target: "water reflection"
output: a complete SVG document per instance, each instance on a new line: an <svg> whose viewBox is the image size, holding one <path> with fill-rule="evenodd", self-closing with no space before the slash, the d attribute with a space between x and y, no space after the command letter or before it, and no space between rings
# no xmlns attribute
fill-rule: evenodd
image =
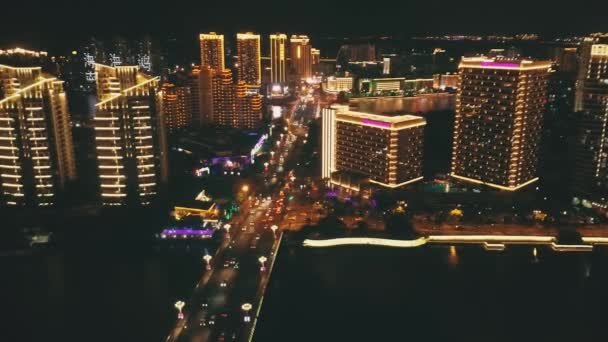
<svg viewBox="0 0 608 342"><path fill-rule="evenodd" d="M459 262L459 259L456 247L457 246L451 245L449 249L448 262L449 265L452 266L457 266Z"/></svg>

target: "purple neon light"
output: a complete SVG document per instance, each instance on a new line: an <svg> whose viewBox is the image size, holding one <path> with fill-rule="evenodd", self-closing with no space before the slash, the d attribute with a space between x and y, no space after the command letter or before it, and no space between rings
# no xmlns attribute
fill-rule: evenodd
<svg viewBox="0 0 608 342"><path fill-rule="evenodd" d="M518 68L520 65L517 63L509 63L491 62L481 62L481 66L492 67L501 67L514 68Z"/></svg>
<svg viewBox="0 0 608 342"><path fill-rule="evenodd" d="M391 127L391 124L389 123L373 120L367 119L363 119L362 118L361 123L366 124L382 127L389 128Z"/></svg>
<svg viewBox="0 0 608 342"><path fill-rule="evenodd" d="M212 235L214 230L212 229L203 229L203 230L188 228L167 228L169 229L164 229L161 234L162 235L168 236L173 235L188 236L186 235L210 236Z"/></svg>

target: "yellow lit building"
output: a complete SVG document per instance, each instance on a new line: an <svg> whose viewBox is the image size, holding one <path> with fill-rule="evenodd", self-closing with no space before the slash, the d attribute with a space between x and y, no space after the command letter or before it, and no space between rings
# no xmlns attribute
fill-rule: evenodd
<svg viewBox="0 0 608 342"><path fill-rule="evenodd" d="M164 83L162 87L163 109L166 129L170 132L174 132L190 126L192 122L192 94L189 87L175 86L174 84Z"/></svg>
<svg viewBox="0 0 608 342"><path fill-rule="evenodd" d="M286 50L287 36L284 34L270 34L270 62L271 78L270 76L271 83L285 83L286 79Z"/></svg>
<svg viewBox="0 0 608 342"><path fill-rule="evenodd" d="M315 48L311 48L311 61L313 66L319 64L320 62L320 50Z"/></svg>
<svg viewBox="0 0 608 342"><path fill-rule="evenodd" d="M249 32L247 33L237 33L237 49L238 63L237 70L238 80L244 82L248 87L255 88L259 88L261 84L261 63L260 40L260 35Z"/></svg>
<svg viewBox="0 0 608 342"><path fill-rule="evenodd" d="M547 98L547 80L552 62L475 57L462 59L459 67L460 81L460 89L457 96L451 174L454 178L503 190L515 191L539 179L536 175L544 109Z"/></svg>
<svg viewBox="0 0 608 342"><path fill-rule="evenodd" d="M235 122L233 126L239 128L246 128L251 129L256 127L260 124L262 117L262 96L259 95L247 94L245 82L240 81L235 88Z"/></svg>
<svg viewBox="0 0 608 342"><path fill-rule="evenodd" d="M601 203L604 207L608 201L608 36L599 38L593 37L586 38L580 48L581 52L581 63L576 88L576 100L575 104L576 110L580 112L575 156L576 160L574 171L573 183L576 193L590 199L594 203Z"/></svg>
<svg viewBox="0 0 608 342"><path fill-rule="evenodd" d="M210 33L203 33L199 35L200 49L200 58L201 62L200 67L209 67L215 70L225 70L224 51L224 36L211 31Z"/></svg>
<svg viewBox="0 0 608 342"><path fill-rule="evenodd" d="M290 39L290 50L291 68L293 72L299 79L304 80L312 77L312 58L310 41L307 35L292 35Z"/></svg>
<svg viewBox="0 0 608 342"><path fill-rule="evenodd" d="M418 181L422 179L422 162L425 119L419 116L407 115L389 116L349 111L348 106L335 105L323 110L322 145L322 177L327 178L331 175L332 183L343 186L342 176L334 177L333 173L348 174L367 178L369 182L385 188L397 188ZM352 190L359 191L351 185L347 185Z"/></svg>
<svg viewBox="0 0 608 342"><path fill-rule="evenodd" d="M76 178L76 171L70 121L66 97L62 81L43 74L40 67L17 68L0 64L0 203L5 205L28 206L47 206L55 203L57 191L64 189L67 183Z"/></svg>
<svg viewBox="0 0 608 342"><path fill-rule="evenodd" d="M167 180L167 146L162 108L162 91L158 91L159 78L146 76L138 72L138 66L126 66L112 67L96 63L98 97L95 119L95 137L101 198L104 205L123 205L127 204L148 205L159 193Z"/></svg>

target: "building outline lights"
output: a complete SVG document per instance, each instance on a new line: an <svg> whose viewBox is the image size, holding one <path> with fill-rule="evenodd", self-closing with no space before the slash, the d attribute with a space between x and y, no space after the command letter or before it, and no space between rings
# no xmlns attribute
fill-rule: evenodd
<svg viewBox="0 0 608 342"><path fill-rule="evenodd" d="M547 83L551 62L514 59L497 59L482 57L465 58L461 60L459 67L459 88L457 96L451 169L451 176L459 180L487 186L504 191L516 191L539 180L536 175L544 109L547 98Z"/></svg>
<svg viewBox="0 0 608 342"><path fill-rule="evenodd" d="M359 184L351 184L353 180L365 178L371 183L388 188L395 188L407 185L422 179L422 158L424 127L427 121L422 117L410 115L388 116L351 111L348 106L336 105L323 109L322 128L322 178L331 180L332 184L358 192L361 188Z"/></svg>
<svg viewBox="0 0 608 342"><path fill-rule="evenodd" d="M247 87L259 87L261 84L261 58L260 35L250 32L245 33L237 33L237 50L238 60L237 73L239 81L243 81Z"/></svg>
<svg viewBox="0 0 608 342"><path fill-rule="evenodd" d="M224 40L224 36L213 32L203 33L199 34L200 56L200 68L209 67L214 70L221 71L225 69Z"/></svg>
<svg viewBox="0 0 608 342"><path fill-rule="evenodd" d="M159 192L167 180L167 144L164 129L162 106L162 91L158 90L159 77L150 77L139 73L136 66L111 67L96 63L98 98L95 119L95 137L100 185L101 200L104 205L122 205L129 204L148 205Z"/></svg>
<svg viewBox="0 0 608 342"><path fill-rule="evenodd" d="M278 34L270 34L270 74L271 72L270 79L271 83L285 83L286 79L286 52L287 38L286 34L276 33Z"/></svg>
<svg viewBox="0 0 608 342"><path fill-rule="evenodd" d="M56 190L65 188L67 182L76 179L76 168L67 100L62 81L44 74L40 67L17 68L0 64L0 80L3 84L3 98L0 98L0 203L11 205L46 206L55 204Z"/></svg>

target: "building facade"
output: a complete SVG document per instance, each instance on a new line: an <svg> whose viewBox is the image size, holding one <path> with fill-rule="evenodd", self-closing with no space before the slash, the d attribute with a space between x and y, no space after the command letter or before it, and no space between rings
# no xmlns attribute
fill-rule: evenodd
<svg viewBox="0 0 608 342"><path fill-rule="evenodd" d="M138 66L111 67L97 63L96 68L98 91L98 101L96 105L95 126L95 135L101 199L104 205L148 205L158 195L167 180L167 146L162 108L162 92L157 91L159 79L146 76L138 72Z"/></svg>
<svg viewBox="0 0 608 342"><path fill-rule="evenodd" d="M576 86L576 98L575 109L580 112L579 123L575 153L575 166L573 183L574 189L577 194L587 195L591 200L604 202L608 201L608 44L601 43L589 37L581 47L581 67Z"/></svg>
<svg viewBox="0 0 608 342"><path fill-rule="evenodd" d="M71 130L70 115L68 111L67 100L62 81L43 74L40 67L15 68L10 66L0 65L0 203L4 205L36 207L54 205L56 201L58 192L64 189L68 183L76 178L76 168Z"/></svg>
<svg viewBox="0 0 608 342"><path fill-rule="evenodd" d="M261 84L261 68L260 35L249 32L247 33L241 33L237 34L237 51L238 61L237 72L238 80L244 82L250 88L259 88Z"/></svg>
<svg viewBox="0 0 608 342"><path fill-rule="evenodd" d="M489 59L484 57L462 58L459 68L460 78L460 89L457 96L451 174L456 179L484 185L503 190L512 191L519 189L538 180L537 171L543 117L547 98L547 84L551 62L514 59Z"/></svg>
<svg viewBox="0 0 608 342"><path fill-rule="evenodd" d="M326 81L324 86L324 90L330 92L351 92L353 89L353 85L354 81L353 77L335 77L331 76L333 77L328 77Z"/></svg>
<svg viewBox="0 0 608 342"><path fill-rule="evenodd" d="M292 35L290 39L290 51L291 69L294 75L300 80L304 80L312 77L312 58L310 41L307 35Z"/></svg>
<svg viewBox="0 0 608 342"><path fill-rule="evenodd" d="M366 177L370 183L387 188L397 188L417 181L422 179L422 165L425 119L421 117L409 115L389 116L364 113L350 111L347 106L334 106L324 110L323 125L323 160L328 162L322 165L324 177L329 173L337 172ZM330 131L335 128L334 132Z"/></svg>
<svg viewBox="0 0 608 342"><path fill-rule="evenodd" d="M270 34L270 83L286 83L286 52L287 36L284 34Z"/></svg>
<svg viewBox="0 0 608 342"><path fill-rule="evenodd" d="M200 67L209 67L214 70L225 70L224 40L224 36L211 31L210 33L201 34L199 35L200 49Z"/></svg>
<svg viewBox="0 0 608 342"><path fill-rule="evenodd" d="M169 83L164 83L162 87L162 100L165 126L168 132L171 133L178 131L191 126L192 124L192 112L193 96L189 87L179 86Z"/></svg>

